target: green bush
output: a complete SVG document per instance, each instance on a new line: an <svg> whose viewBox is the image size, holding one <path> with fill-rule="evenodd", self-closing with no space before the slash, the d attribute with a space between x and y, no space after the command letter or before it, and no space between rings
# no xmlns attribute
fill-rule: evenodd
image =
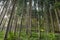
<svg viewBox="0 0 60 40"><path fill-rule="evenodd" d="M43 40L55 40L55 34L53 33L41 33L40 39L41 38Z"/></svg>
<svg viewBox="0 0 60 40"><path fill-rule="evenodd" d="M37 32L32 32L31 38L29 34L28 36L25 32L21 32L20 37L21 40L39 40L37 39L42 40L57 40L58 39L59 40L60 38L60 34L51 33L41 32L40 34L40 38ZM15 37L13 33L12 33L13 32L9 33L8 40L15 40L19 37L16 35Z"/></svg>

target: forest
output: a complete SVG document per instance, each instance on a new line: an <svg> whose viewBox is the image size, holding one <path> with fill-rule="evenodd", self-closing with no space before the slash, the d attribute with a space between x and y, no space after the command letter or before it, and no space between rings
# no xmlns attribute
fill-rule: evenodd
<svg viewBox="0 0 60 40"><path fill-rule="evenodd" d="M0 40L60 40L60 0L0 0Z"/></svg>

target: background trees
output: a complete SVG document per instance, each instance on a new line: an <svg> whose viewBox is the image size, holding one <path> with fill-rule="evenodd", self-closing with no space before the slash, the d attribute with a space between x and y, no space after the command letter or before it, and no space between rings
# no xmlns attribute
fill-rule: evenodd
<svg viewBox="0 0 60 40"><path fill-rule="evenodd" d="M60 1L58 0L1 0L2 3L1 6L0 10L1 8L0 17L0 31L3 32L4 32L4 40L26 40L24 39L29 40L41 40L39 39L44 40L55 40L56 34L54 33L60 33ZM52 36L51 38L49 37Z"/></svg>

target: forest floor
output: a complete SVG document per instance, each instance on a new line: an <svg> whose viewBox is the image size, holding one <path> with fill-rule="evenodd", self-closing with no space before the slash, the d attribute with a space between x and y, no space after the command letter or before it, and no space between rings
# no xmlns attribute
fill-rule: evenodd
<svg viewBox="0 0 60 40"><path fill-rule="evenodd" d="M4 38L4 32L0 32L0 40L3 40Z"/></svg>
<svg viewBox="0 0 60 40"><path fill-rule="evenodd" d="M47 37L49 40L53 39L51 40L58 40L56 39L60 40L60 34L58 33L53 33L55 34L51 33L47 33L49 34L43 33L41 33L41 37L39 37L43 39L41 40L45 40ZM30 40L36 40L38 39L34 39L38 37L38 34L36 33L32 33L32 37L31 35L32 39ZM24 39L28 40L26 35L23 31L21 34L21 38L24 40L26 40ZM5 32L3 31L4 32L0 32L0 40L3 40L4 38Z"/></svg>

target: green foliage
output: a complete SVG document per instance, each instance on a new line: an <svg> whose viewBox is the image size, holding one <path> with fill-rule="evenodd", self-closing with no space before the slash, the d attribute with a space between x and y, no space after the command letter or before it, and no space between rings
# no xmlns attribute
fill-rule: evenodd
<svg viewBox="0 0 60 40"><path fill-rule="evenodd" d="M14 35L13 32L9 32L9 36L8 36L7 40L16 40L17 36Z"/></svg>
<svg viewBox="0 0 60 40"><path fill-rule="evenodd" d="M26 32L23 31L21 32L20 37L21 40L38 40L39 38L40 40L46 40L47 39L47 40L57 40L58 39L59 40L60 39L60 34L57 34L57 33L56 34L55 33L46 33L46 32L41 32L40 35L38 35L38 32L32 32L31 38L30 36L26 34ZM18 39L19 37L17 36L18 34L16 36L14 36L13 32L9 32L9 36L8 36L7 40L15 40ZM4 35L4 32L0 32L0 40L3 40L4 37L3 36ZM39 37L40 36L40 37Z"/></svg>
<svg viewBox="0 0 60 40"><path fill-rule="evenodd" d="M4 38L4 31L2 32L0 32L0 40L3 40Z"/></svg>
<svg viewBox="0 0 60 40"><path fill-rule="evenodd" d="M40 38L44 40L48 39L49 40L55 40L55 34L53 33L41 33L41 37Z"/></svg>
<svg viewBox="0 0 60 40"><path fill-rule="evenodd" d="M11 32L9 32L9 35L7 39L8 40L15 39L13 38L14 36L12 32Z"/></svg>
<svg viewBox="0 0 60 40"><path fill-rule="evenodd" d="M55 34L53 33L49 33L47 38L49 38L51 40L55 40Z"/></svg>
<svg viewBox="0 0 60 40"><path fill-rule="evenodd" d="M17 7L16 15L17 14L19 16L21 16L23 7L23 0L18 0Z"/></svg>
<svg viewBox="0 0 60 40"><path fill-rule="evenodd" d="M55 8L59 8L60 10L60 2L56 2L54 6Z"/></svg>
<svg viewBox="0 0 60 40"><path fill-rule="evenodd" d="M60 34L58 33L56 34L55 35L55 40L58 40L56 39L60 40Z"/></svg>
<svg viewBox="0 0 60 40"><path fill-rule="evenodd" d="M45 32L41 33L41 37L40 35L41 40L47 40L45 39L50 40L58 40L56 39L60 40L60 35L56 33L46 33Z"/></svg>
<svg viewBox="0 0 60 40"><path fill-rule="evenodd" d="M22 6L23 2L23 0L18 0L18 5L21 6Z"/></svg>

